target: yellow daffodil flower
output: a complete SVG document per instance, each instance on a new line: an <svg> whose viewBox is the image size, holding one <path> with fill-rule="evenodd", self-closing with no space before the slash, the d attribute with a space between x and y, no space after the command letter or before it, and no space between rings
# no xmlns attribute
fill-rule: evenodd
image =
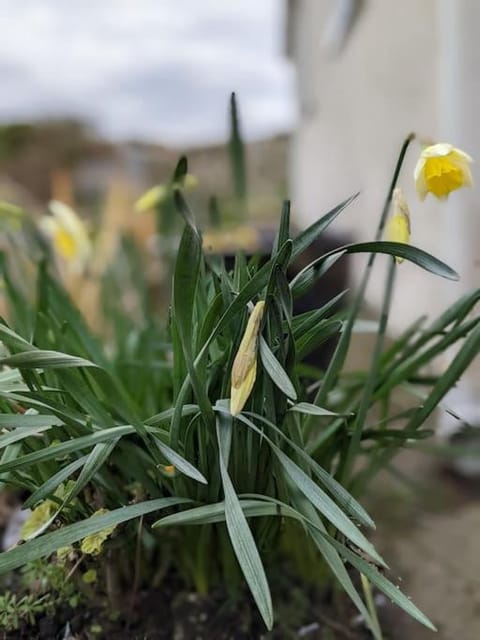
<svg viewBox="0 0 480 640"><path fill-rule="evenodd" d="M411 232L409 210L406 200L401 189L396 187L393 194L393 212L388 221L385 234L385 239L389 241L409 244L410 240L410 236ZM395 260L399 263L403 262L403 258L396 256Z"/></svg>
<svg viewBox="0 0 480 640"><path fill-rule="evenodd" d="M41 229L50 239L56 251L64 260L72 271L78 273L82 272L85 268L92 253L92 246L85 226L83 222L73 210L65 204L58 201L52 201L48 204L52 216L43 216L40 220L39 225Z"/></svg>
<svg viewBox="0 0 480 640"><path fill-rule="evenodd" d="M161 184L151 188L142 195L136 202L134 206L136 213L142 213L154 209L164 202L172 193L173 188L177 185L173 184ZM179 185L178 185L186 190L192 189L198 185L198 179L193 175L187 173Z"/></svg>
<svg viewBox="0 0 480 640"><path fill-rule="evenodd" d="M473 160L469 155L449 144L440 143L424 148L416 165L414 175L417 192L420 199L424 200L428 191L440 199L446 199L450 192L465 186L472 186L472 178L469 165Z"/></svg>
<svg viewBox="0 0 480 640"><path fill-rule="evenodd" d="M258 336L264 311L265 301L260 301L255 306L249 318L244 335L241 342L233 364L231 378L231 388L230 411L232 415L238 415L243 408L252 390L256 378L257 362L257 350Z"/></svg>
<svg viewBox="0 0 480 640"><path fill-rule="evenodd" d="M86 536L81 542L80 548L83 554L98 555L101 551L104 543L111 534L112 534L116 527L116 524L103 529L100 531ZM108 512L108 509L103 508L96 511L91 517L104 514Z"/></svg>

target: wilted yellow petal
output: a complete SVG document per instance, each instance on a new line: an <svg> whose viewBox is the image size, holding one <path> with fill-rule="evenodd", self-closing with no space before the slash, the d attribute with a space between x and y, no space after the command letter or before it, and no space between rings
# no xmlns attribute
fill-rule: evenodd
<svg viewBox="0 0 480 640"><path fill-rule="evenodd" d="M56 552L58 561L60 562L64 562L71 559L74 554L74 550L72 545L69 545L58 548Z"/></svg>
<svg viewBox="0 0 480 640"><path fill-rule="evenodd" d="M83 553L91 555L98 555L102 549L104 543L111 534L112 534L116 527L116 525L112 525L105 528L98 532L86 536L81 542L80 548ZM96 511L91 517L108 513L108 509L103 508Z"/></svg>
<svg viewBox="0 0 480 640"><path fill-rule="evenodd" d="M393 212L388 221L385 234L385 239L389 241L409 244L411 235L409 211L407 203L401 189L397 188L394 192L393 197ZM395 259L399 263L403 262L403 258L397 256Z"/></svg>
<svg viewBox="0 0 480 640"><path fill-rule="evenodd" d="M231 389L230 410L232 415L236 415L241 412L252 390L256 378L257 362L257 350L258 336L264 311L265 301L260 301L255 306L249 318L245 332L241 342L233 364L231 378Z"/></svg>
<svg viewBox="0 0 480 640"><path fill-rule="evenodd" d="M34 509L32 511L30 515L23 525L21 531L21 539L26 540L32 536L48 522L53 515L55 510L55 504L50 500L45 500Z"/></svg>
<svg viewBox="0 0 480 640"><path fill-rule="evenodd" d="M473 160L468 154L444 142L427 147L423 150L415 168L414 175L417 192L422 201L429 191L439 199L445 199L453 191L463 187L472 186L472 178L469 164Z"/></svg>

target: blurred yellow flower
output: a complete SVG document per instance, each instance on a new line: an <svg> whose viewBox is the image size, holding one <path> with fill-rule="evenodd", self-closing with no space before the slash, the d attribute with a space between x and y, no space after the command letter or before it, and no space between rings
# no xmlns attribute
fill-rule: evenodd
<svg viewBox="0 0 480 640"><path fill-rule="evenodd" d="M55 510L55 503L50 500L45 500L38 505L35 509L33 509L30 515L23 525L21 531L21 537L24 541L31 537L48 522L53 515Z"/></svg>
<svg viewBox="0 0 480 640"><path fill-rule="evenodd" d="M112 534L116 527L116 524L103 529L100 531L86 536L81 542L80 548L83 554L98 555L101 551L104 543L111 534ZM91 517L108 513L108 509L103 508L96 511Z"/></svg>
<svg viewBox="0 0 480 640"><path fill-rule="evenodd" d="M170 191L166 185L158 185L153 187L143 194L135 203L135 212L141 213L153 209L166 200Z"/></svg>
<svg viewBox="0 0 480 640"><path fill-rule="evenodd" d="M43 216L39 222L40 229L49 237L56 251L65 261L71 270L78 273L84 270L92 253L92 246L85 226L83 222L73 210L65 204L58 201L52 201L48 204L52 216Z"/></svg>
<svg viewBox="0 0 480 640"><path fill-rule="evenodd" d="M164 472L169 475L174 475L175 471L175 466L173 465L165 465L163 468Z"/></svg>
<svg viewBox="0 0 480 640"><path fill-rule="evenodd" d="M388 221L385 234L385 239L389 241L409 244L410 240L410 236L411 232L409 211L407 203L401 188L396 188L393 193L393 212ZM399 263L403 262L403 258L396 256L395 260Z"/></svg>
<svg viewBox="0 0 480 640"><path fill-rule="evenodd" d="M170 197L175 186L175 184L160 184L146 191L136 202L134 206L136 213L142 213L156 208ZM179 186L187 190L194 188L198 185L198 179L193 175L187 173L184 177Z"/></svg>
<svg viewBox="0 0 480 640"><path fill-rule="evenodd" d="M440 143L424 148L416 165L414 175L417 192L420 199L424 200L428 192L441 199L445 199L450 192L465 186L472 186L472 178L469 165L473 160L469 155L449 144Z"/></svg>
<svg viewBox="0 0 480 640"><path fill-rule="evenodd" d="M256 378L257 362L257 350L258 336L266 302L260 301L255 306L249 318L244 335L242 339L232 367L231 382L231 388L230 411L232 415L238 415L243 408L252 390Z"/></svg>

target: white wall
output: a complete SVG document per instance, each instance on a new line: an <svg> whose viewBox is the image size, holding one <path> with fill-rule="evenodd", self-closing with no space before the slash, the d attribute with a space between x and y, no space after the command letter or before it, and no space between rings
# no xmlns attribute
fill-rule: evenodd
<svg viewBox="0 0 480 640"><path fill-rule="evenodd" d="M322 33L331 10L338 3L348 4L348 0L291 0L290 5L290 53L297 64L300 123L292 139L290 162L291 191L296 219L305 226L354 191L362 190L359 200L340 217L336 229L352 234L356 241L372 239L399 149L405 136L413 130L421 142L451 142L478 160L480 156L480 1L473 0L364 0L361 14L340 55L329 55L322 45ZM414 142L411 146L399 182L409 200L412 222L412 243L444 260L459 272L461 280L455 283L440 279L404 262L399 268L389 330L397 333L422 314L435 315L464 292L480 286L480 192L478 186L451 194L447 203L438 201L429 195L424 203L419 202L414 191L413 170L421 146ZM469 423L480 425L480 361L479 356L446 401ZM367 297L370 304L378 309L382 297L385 259L380 257ZM445 413L440 418L444 433L457 428L458 423ZM365 258L354 257L353 279L358 281ZM437 364L442 369L455 354L451 352Z"/></svg>
<svg viewBox="0 0 480 640"><path fill-rule="evenodd" d="M440 122L437 74L439 52L437 0L368 0L342 52L332 57L322 47L322 32L333 3L326 0L300 0L292 3L294 13L293 56L297 64L301 121L292 141L290 162L291 190L297 220L306 225L335 204L357 190L362 192L357 202L340 217L335 229L351 233L358 240L372 239L399 149L405 136L413 130L422 138L440 139ZM404 262L399 270L391 326L394 331L399 331L422 313L434 313L445 306L445 290L452 289L460 294L458 286L439 279ZM413 185L413 169L421 146L414 141L409 151L399 183L405 189L412 216L412 243L442 258L447 257L442 234L447 212L446 206L428 196L426 203L418 202ZM384 277L383 258L379 258L368 299L375 307L380 304ZM356 257L356 266L365 259Z"/></svg>

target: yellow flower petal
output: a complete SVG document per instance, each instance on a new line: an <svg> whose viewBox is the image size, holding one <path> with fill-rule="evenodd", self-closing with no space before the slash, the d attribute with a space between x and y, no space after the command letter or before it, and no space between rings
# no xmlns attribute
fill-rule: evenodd
<svg viewBox="0 0 480 640"><path fill-rule="evenodd" d="M460 188L472 186L472 178L469 165L473 160L468 154L445 143L427 146L422 152L415 168L414 175L416 187L419 197L422 201L428 192L443 200L448 197L449 193Z"/></svg>
<svg viewBox="0 0 480 640"><path fill-rule="evenodd" d="M244 335L241 342L233 364L231 378L231 390L230 411L232 415L238 415L243 408L253 388L256 379L257 363L257 350L258 336L266 302L260 301L255 306L248 320Z"/></svg>

